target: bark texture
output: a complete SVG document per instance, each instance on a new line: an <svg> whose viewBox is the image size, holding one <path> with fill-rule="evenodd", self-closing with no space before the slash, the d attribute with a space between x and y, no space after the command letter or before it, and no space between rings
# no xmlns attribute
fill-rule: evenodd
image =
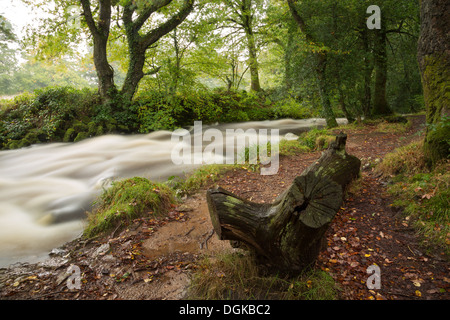
<svg viewBox="0 0 450 320"><path fill-rule="evenodd" d="M421 74L424 96L427 113L427 122L428 124L424 147L425 154L430 166L434 166L439 160L449 158L450 132L450 127L447 119L447 124L443 123L443 119L450 117L450 109L449 105L450 93L450 2L445 0L421 0L421 32L418 47L418 61Z"/></svg>
<svg viewBox="0 0 450 320"><path fill-rule="evenodd" d="M263 204L253 203L237 196L222 188L211 189L207 191L207 199L211 218L214 229L221 240L230 240L239 242L255 253L258 260L284 272L291 273L297 273L313 265L321 249L323 236L341 205L343 200L343 190L359 174L360 160L353 156L347 154L345 150L346 135L340 133L336 140L322 156L299 176L295 178L293 184L286 190L271 204Z"/></svg>

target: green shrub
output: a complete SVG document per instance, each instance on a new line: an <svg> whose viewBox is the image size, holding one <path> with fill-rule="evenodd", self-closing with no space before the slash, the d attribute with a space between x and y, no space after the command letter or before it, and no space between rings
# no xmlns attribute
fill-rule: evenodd
<svg viewBox="0 0 450 320"><path fill-rule="evenodd" d="M403 147L397 149L393 152L386 155L381 163L377 166L377 170L385 175L390 175L392 176L406 173L410 174L422 172L426 170L426 165L423 150L423 140L421 141L412 143Z"/></svg>
<svg viewBox="0 0 450 320"><path fill-rule="evenodd" d="M300 143L300 141L296 140L281 140L279 146L279 154L282 156L290 156L302 153L306 153L310 151L312 151L308 147Z"/></svg>
<svg viewBox="0 0 450 320"><path fill-rule="evenodd" d="M177 93L176 95L170 96L157 92L148 92L141 96L135 101L138 111L139 132L145 133L150 131L164 129L171 130L180 127L189 126L193 125L194 120L202 121L206 124L217 123L241 122L252 120L265 120L274 118L274 114L271 102L252 94L243 93L232 91L228 92L226 91L217 90L213 91L195 91L187 93Z"/></svg>
<svg viewBox="0 0 450 320"><path fill-rule="evenodd" d="M306 132L301 134L298 140L301 144L307 147L311 150L320 150L328 148L330 143L335 140L335 137L329 134L328 130L324 129L313 128Z"/></svg>
<svg viewBox="0 0 450 320"><path fill-rule="evenodd" d="M92 117L93 106L99 103L98 95L92 90L88 89L78 90L68 87L50 87L43 89L37 90L32 94L27 93L16 97L13 102L8 103L7 107L0 111L0 149L13 148L26 146L35 143L43 142L66 141L76 134L67 134L68 129L78 126L82 127L86 121ZM74 128L74 132L78 133L87 129L78 130ZM16 143L11 142L16 140L22 142ZM29 134L37 134L34 138Z"/></svg>
<svg viewBox="0 0 450 320"><path fill-rule="evenodd" d="M276 103L274 109L273 108L274 113L274 117L277 119L285 118L300 119L311 118L312 114L309 107L308 107L303 103L297 102L294 98L290 97L280 101Z"/></svg>

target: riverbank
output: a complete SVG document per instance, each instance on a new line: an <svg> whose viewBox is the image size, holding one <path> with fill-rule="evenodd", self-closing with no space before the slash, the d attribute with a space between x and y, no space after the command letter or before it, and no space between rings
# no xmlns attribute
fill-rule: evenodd
<svg viewBox="0 0 450 320"><path fill-rule="evenodd" d="M0 299L186 299L193 275L199 272L217 272L216 277L226 284L227 275L220 273L220 269L205 267L204 257L217 262L224 253L236 252L226 241L219 241L213 233L205 198L206 185L198 192L184 199L183 203L174 206L167 216L155 219L138 218L123 231L114 230L104 237L86 240L78 239L54 251L50 260L36 265L17 265L0 271ZM340 289L334 298L341 299L449 299L448 263L444 254L424 250L417 235L413 232L406 217L390 206L394 200L386 192L387 183L374 169L375 165L396 148L421 139L420 133L423 129L424 117L413 117L409 128L375 126L347 127L343 130L348 134L347 152L362 159L362 177L350 192L345 203L333 222L327 235L328 248L320 254L316 267L330 275ZM281 156L279 174L272 176L262 176L257 172L243 168L230 170L214 183L240 196L256 202L271 202L292 182L293 178L320 156L320 151ZM365 284L368 276L366 269L374 263L381 267L382 289L368 289ZM67 280L74 279L67 271L72 264L79 267L80 287L69 289Z"/></svg>

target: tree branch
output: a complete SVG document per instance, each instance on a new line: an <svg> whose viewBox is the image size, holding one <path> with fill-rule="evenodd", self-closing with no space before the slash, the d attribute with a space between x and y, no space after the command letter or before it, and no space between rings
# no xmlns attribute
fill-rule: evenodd
<svg viewBox="0 0 450 320"><path fill-rule="evenodd" d="M194 6L194 0L184 0L183 7L174 15L168 20L157 28L152 30L143 37L143 44L145 48L146 48L171 31L181 23L189 14L192 10Z"/></svg>
<svg viewBox="0 0 450 320"><path fill-rule="evenodd" d="M99 30L98 30L94 20L90 6L90 0L80 0L83 9L83 13L82 14L85 18L87 24L92 34L99 34Z"/></svg>
<svg viewBox="0 0 450 320"><path fill-rule="evenodd" d="M287 0L292 16L296 22L299 27L301 31L305 36L307 40L311 42L315 42L312 36L307 29L307 28L306 24L296 7L296 0Z"/></svg>
<svg viewBox="0 0 450 320"><path fill-rule="evenodd" d="M143 25L151 15L152 14L163 7L166 6L172 2L172 0L155 0L151 3L152 4L147 6L144 10L133 23L135 30L140 30Z"/></svg>
<svg viewBox="0 0 450 320"><path fill-rule="evenodd" d="M154 74L158 73L161 68L161 66L156 66L158 67L155 67L151 70L147 72L144 73L144 76L150 75L154 75Z"/></svg>

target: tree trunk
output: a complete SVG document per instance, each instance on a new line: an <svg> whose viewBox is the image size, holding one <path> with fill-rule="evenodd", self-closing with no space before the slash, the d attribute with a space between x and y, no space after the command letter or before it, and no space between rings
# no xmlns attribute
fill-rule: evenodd
<svg viewBox="0 0 450 320"><path fill-rule="evenodd" d="M108 63L107 58L106 45L107 47L107 38L101 37L101 39L94 39L94 48L93 52L94 58L94 63L98 79L98 83L99 93L104 103L110 102L113 94L116 89L114 81L114 71L110 64Z"/></svg>
<svg viewBox="0 0 450 320"><path fill-rule="evenodd" d="M133 97L137 90L140 80L144 77L144 73L143 69L145 64L145 51L147 50L141 48L139 44L135 43L133 46L129 46L129 63L128 70L121 90L122 96L131 101Z"/></svg>
<svg viewBox="0 0 450 320"><path fill-rule="evenodd" d="M339 102L341 109L344 114L344 115L348 121L348 123L352 123L356 120L348 110L345 101L345 96L342 88L339 82L338 86L339 98Z"/></svg>
<svg viewBox="0 0 450 320"><path fill-rule="evenodd" d="M93 53L93 58L98 80L99 93L104 103L108 102L112 99L112 95L115 90L114 77L114 71L108 62L107 55L107 44L110 30L111 14L111 0L103 0L99 1L99 18L97 22L94 20L91 9L91 5L89 0L80 0L83 10L83 15L85 18L86 22L93 37L94 48Z"/></svg>
<svg viewBox="0 0 450 320"><path fill-rule="evenodd" d="M128 1L124 6L122 17L126 33L129 49L129 67L122 89L122 93L128 100L132 100L133 97L138 88L138 84L145 74L143 70L145 63L145 54L147 49L165 35L170 32L186 19L193 9L195 0L184 0L180 9L165 21L160 24L156 27L143 34L140 33L142 28L151 15L172 2L172 0L164 0L162 1L154 1L145 6L138 16L134 18L137 7L134 1Z"/></svg>
<svg viewBox="0 0 450 320"><path fill-rule="evenodd" d="M334 113L331 106L326 78L327 52L320 52L318 53L313 53L316 65L316 72L318 80L319 86L319 92L322 102L323 113L327 123L327 127L330 128L337 127L337 124ZM298 11L296 7L296 0L288 0L288 3L292 17L296 22L301 31L305 36L306 40L310 42L316 42L312 34L308 31L307 27L303 18Z"/></svg>
<svg viewBox="0 0 450 320"><path fill-rule="evenodd" d="M221 240L233 240L243 244L254 253L258 261L287 273L297 273L313 265L321 249L323 236L341 205L343 200L343 191L350 181L359 175L360 160L346 153L345 149L346 135L340 134L336 140L317 162L308 167L301 175L295 178L293 184L285 191L271 204L257 204L241 198L221 188L207 190L207 198L210 215L214 229Z"/></svg>
<svg viewBox="0 0 450 320"><path fill-rule="evenodd" d="M246 35L247 41L247 48L249 52L249 56L248 63L250 71L251 81L251 90L257 92L261 91L259 76L259 68L257 58L257 50L255 42L255 37L253 31L252 0L242 0L241 12L240 17L242 21L242 25Z"/></svg>
<svg viewBox="0 0 450 320"><path fill-rule="evenodd" d="M366 20L364 19L360 31L364 55L363 62L364 60L364 87L363 96L361 102L363 115L367 119L371 117L371 105L372 107L371 98L371 87L373 68L373 64L371 61L371 56L372 56L370 48L370 42L368 29L366 25Z"/></svg>
<svg viewBox="0 0 450 320"><path fill-rule="evenodd" d="M326 79L326 75L327 53L314 53L316 60L316 72L318 80L319 87L319 91L322 103L322 113L326 120L327 126L329 128L333 128L338 126L335 115L332 108L330 101L327 82Z"/></svg>
<svg viewBox="0 0 450 320"><path fill-rule="evenodd" d="M375 30L374 52L375 70L375 87L374 94L373 115L378 116L388 115L393 113L389 107L386 97L387 69L388 68L387 59L387 51L386 46L387 36L385 27L385 23L383 21L381 30Z"/></svg>
<svg viewBox="0 0 450 320"><path fill-rule="evenodd" d="M424 149L426 158L430 166L434 166L438 161L449 157L449 147L450 127L442 122L442 116L450 117L450 111L449 103L450 73L450 3L445 0L421 0L421 32L418 47L418 60L421 74L428 124L425 140Z"/></svg>
<svg viewBox="0 0 450 320"><path fill-rule="evenodd" d="M284 54L284 76L285 92L289 93L293 86L294 73L292 66L292 61L293 53L296 47L296 44L294 40L294 31L293 24L290 24L288 30L288 37L287 42L285 46L283 46Z"/></svg>
<svg viewBox="0 0 450 320"><path fill-rule="evenodd" d="M249 62L251 81L251 90L257 92L261 91L261 85L260 87L258 64L256 51L256 47L254 42L254 38L253 34L248 34L247 36L248 42L249 58Z"/></svg>

